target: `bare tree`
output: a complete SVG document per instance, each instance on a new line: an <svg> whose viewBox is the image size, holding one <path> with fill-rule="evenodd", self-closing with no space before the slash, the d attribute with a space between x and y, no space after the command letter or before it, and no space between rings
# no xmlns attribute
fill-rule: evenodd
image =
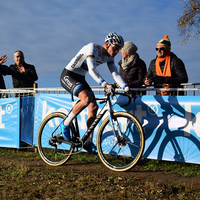
<svg viewBox="0 0 200 200"><path fill-rule="evenodd" d="M187 43L189 38L191 37L195 37L198 41L200 33L200 25L199 27L200 21L200 0L183 0L185 1L181 1L181 3L184 3L183 11L183 15L178 19L178 27L179 35L182 36L183 36L183 40L180 42L184 43L183 42Z"/></svg>

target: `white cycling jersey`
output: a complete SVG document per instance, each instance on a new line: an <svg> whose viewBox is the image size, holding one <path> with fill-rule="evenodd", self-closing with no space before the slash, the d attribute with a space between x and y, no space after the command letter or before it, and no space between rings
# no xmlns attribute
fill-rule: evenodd
<svg viewBox="0 0 200 200"><path fill-rule="evenodd" d="M102 47L103 46L92 43L88 43L90 44L84 46L76 55L65 68L68 70L80 75L85 76L88 71L89 73L94 80L102 86L103 86L107 83L106 82L96 69L96 67L100 65L100 64L107 63L109 69L115 81L119 84L121 88L125 89L127 86L123 79L120 75L114 63L114 58L109 56L103 57L102 56Z"/></svg>

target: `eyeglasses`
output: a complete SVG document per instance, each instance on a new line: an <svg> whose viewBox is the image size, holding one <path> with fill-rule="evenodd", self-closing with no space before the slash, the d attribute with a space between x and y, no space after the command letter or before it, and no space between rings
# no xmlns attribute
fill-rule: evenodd
<svg viewBox="0 0 200 200"><path fill-rule="evenodd" d="M159 50L162 51L166 49L163 47L161 48L155 48L157 52Z"/></svg>
<svg viewBox="0 0 200 200"><path fill-rule="evenodd" d="M121 47L117 47L116 45L112 45L113 50L116 51L120 51Z"/></svg>

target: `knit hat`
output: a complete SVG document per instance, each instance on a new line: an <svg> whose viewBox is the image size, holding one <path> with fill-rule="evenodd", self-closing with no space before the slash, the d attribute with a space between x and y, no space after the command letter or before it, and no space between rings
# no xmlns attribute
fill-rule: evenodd
<svg viewBox="0 0 200 200"><path fill-rule="evenodd" d="M123 48L122 49L126 54L130 55L134 55L136 53L137 49L138 49L136 45L129 41L127 41L126 43L125 41Z"/></svg>
<svg viewBox="0 0 200 200"><path fill-rule="evenodd" d="M168 53L170 53L171 45L171 43L168 37L168 35L165 35L164 38L159 41L157 45L162 46L166 49Z"/></svg>

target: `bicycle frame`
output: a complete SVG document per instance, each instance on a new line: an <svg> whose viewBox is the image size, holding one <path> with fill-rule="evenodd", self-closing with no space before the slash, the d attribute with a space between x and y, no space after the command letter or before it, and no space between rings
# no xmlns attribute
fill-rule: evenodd
<svg viewBox="0 0 200 200"><path fill-rule="evenodd" d="M117 136L115 132L115 126L118 127L118 125L117 121L114 120L113 116L113 112L111 100L111 95L107 95L107 96L100 98L95 98L96 101L100 102L100 104L105 103L105 105L101 109L96 117L96 118L91 125L87 130L81 139L81 145L85 143L88 138L92 133L97 125L106 113L108 112L108 116L110 120L110 124L112 127L113 134L117 142ZM80 134L79 130L77 117L75 117L74 121L73 119L73 124L75 128L75 136L80 139ZM76 142L74 143L75 147L80 147L80 143L78 142ZM72 144L74 142L64 141L64 143ZM119 128L117 128L118 130L119 136L121 136L121 132ZM65 120L71 111L70 109L70 111L63 120ZM116 91L116 95L117 94L123 95L123 93L117 93ZM72 94L72 102L74 102L74 99ZM79 102L79 100L75 103L75 104Z"/></svg>
<svg viewBox="0 0 200 200"><path fill-rule="evenodd" d="M112 109L111 98L109 94L108 96L100 98L95 98L96 101L100 101L100 104L105 103L105 104L96 117L96 118L88 129L85 133L82 138L83 143L85 142L92 133L97 125L106 113L108 112L108 115L111 122L112 128L114 124L113 121L112 115L113 111ZM113 133L116 138L116 136L115 131L113 127ZM76 128L77 130L79 125L75 124ZM75 122L75 123L77 122L77 118Z"/></svg>

